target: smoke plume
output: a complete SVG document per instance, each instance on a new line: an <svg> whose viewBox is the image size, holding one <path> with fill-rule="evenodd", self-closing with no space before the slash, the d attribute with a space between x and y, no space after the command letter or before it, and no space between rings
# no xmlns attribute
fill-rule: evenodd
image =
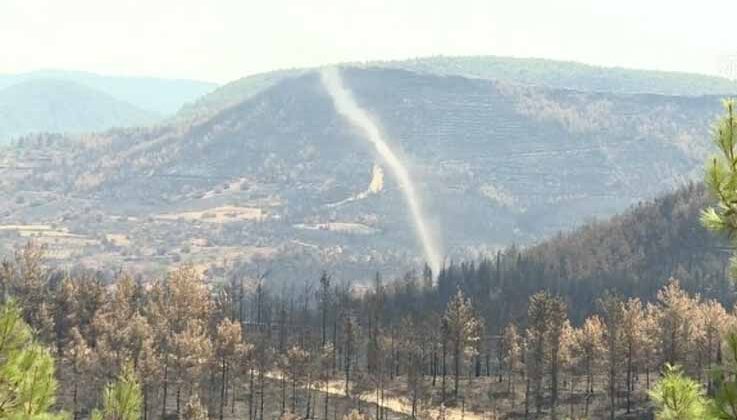
<svg viewBox="0 0 737 420"><path fill-rule="evenodd" d="M427 262L435 276L440 271L441 259L437 245L427 225L422 203L408 170L381 135L379 128L366 111L357 104L351 91L343 86L342 78L339 70L333 66L322 70L321 75L322 83L332 99L337 112L344 117L354 126L360 130L382 158L398 182L408 205L413 221L417 238L421 242Z"/></svg>

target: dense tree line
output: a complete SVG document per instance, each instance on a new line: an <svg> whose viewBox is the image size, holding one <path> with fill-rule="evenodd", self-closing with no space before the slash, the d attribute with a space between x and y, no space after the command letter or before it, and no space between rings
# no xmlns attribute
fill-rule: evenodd
<svg viewBox="0 0 737 420"><path fill-rule="evenodd" d="M507 321L522 322L526 315L525 304L530 297L541 289L563 297L569 307L571 318L578 323L596 309L596 300L605 289L627 296L651 302L670 277L679 278L681 287L690 292L697 292L703 297L717 300L726 307L734 305L734 285L729 276L730 249L726 239L708 231L700 223L700 212L713 202L702 184L688 184L675 192L636 206L623 214L602 222L595 221L569 233L563 233L532 247L521 249L514 246L478 261L449 262L439 274L435 307L442 306L458 287L474 300L474 304L489 320L488 326L496 335Z"/></svg>

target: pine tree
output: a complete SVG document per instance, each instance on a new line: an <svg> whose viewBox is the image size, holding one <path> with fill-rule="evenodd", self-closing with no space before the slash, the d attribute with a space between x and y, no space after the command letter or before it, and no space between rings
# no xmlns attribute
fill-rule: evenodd
<svg viewBox="0 0 737 420"><path fill-rule="evenodd" d="M735 101L730 99L724 102L725 114L717 123L714 140L721 154L713 157L707 169L706 183L712 195L717 199L718 205L703 210L701 220L703 225L711 230L727 234L734 246L737 242L737 119L735 115ZM724 364L716 370L714 383L709 380L709 390L716 386L716 395L709 411L716 419L737 419L737 382L734 378L737 373L737 333L732 332L726 335ZM711 364L713 337L719 334L717 323L725 318L718 308L708 307L701 314L705 324L704 339L707 349L707 363ZM731 261L731 274L733 279L737 278L737 258L733 255Z"/></svg>
<svg viewBox="0 0 737 420"><path fill-rule="evenodd" d="M403 336L400 344L406 364L407 379L406 384L407 387L406 392L411 405L411 417L415 419L418 411L418 404L424 397L425 390L424 383L422 337L425 333L419 330L418 325L411 317L406 317L402 320L400 328L403 332Z"/></svg>
<svg viewBox="0 0 737 420"><path fill-rule="evenodd" d="M162 385L162 376L163 372L161 362L161 356L157 353L157 349L153 335L145 338L142 342L141 349L135 361L136 371L141 379L141 383L143 398L143 420L148 419L156 397Z"/></svg>
<svg viewBox="0 0 737 420"><path fill-rule="evenodd" d="M89 399L95 382L93 378L97 363L97 355L89 346L77 327L73 327L70 336L69 342L64 350L64 359L69 365L71 373L72 401L73 406L72 410L73 418L76 420L79 416L80 409L85 406Z"/></svg>
<svg viewBox="0 0 737 420"><path fill-rule="evenodd" d="M528 326L526 332L526 355L525 362L527 381L526 397L525 402L527 411L529 404L529 394L530 388L533 393L535 406L537 414L541 414L543 399L543 383L545 368L546 338L549 330L548 313L548 304L551 296L546 292L542 291L535 294L529 298L528 313Z"/></svg>
<svg viewBox="0 0 737 420"><path fill-rule="evenodd" d="M733 420L737 419L737 378L737 338L737 333L733 332L726 336L724 344L725 356L722 365L715 369L713 373L716 391L712 402L710 406L710 412L716 419L725 420Z"/></svg>
<svg viewBox="0 0 737 420"><path fill-rule="evenodd" d="M657 370L659 357L660 341L660 320L661 314L657 305L649 303L645 306L643 317L642 327L643 333L642 337L641 362L645 370L646 380L646 388L650 388L651 380L651 373Z"/></svg>
<svg viewBox="0 0 737 420"><path fill-rule="evenodd" d="M598 315L592 315L586 319L580 329L576 331L574 339L574 351L577 355L578 367L584 374L586 378L585 401L585 407L584 416L588 416L590 402L594 392L594 375L601 363L601 359L604 353L603 332L604 328L601 319Z"/></svg>
<svg viewBox="0 0 737 420"><path fill-rule="evenodd" d="M78 327L81 334L90 343L97 343L96 331L94 327L94 321L97 317L99 312L109 303L109 299L108 290L100 278L90 275L85 274L73 277L68 280L71 286L70 293L74 294L70 301L73 315L69 322L73 322ZM57 313L60 309L61 308L57 308Z"/></svg>
<svg viewBox="0 0 737 420"><path fill-rule="evenodd" d="M318 296L320 304L321 318L321 346L325 346L327 343L327 326L329 310L333 300L330 286L331 282L331 277L325 272L323 272L319 280L320 288Z"/></svg>
<svg viewBox="0 0 737 420"><path fill-rule="evenodd" d="M446 322L448 330L448 335L451 347L454 364L454 396L458 399L460 373L463 360L464 353L469 350L476 348L477 343L480 339L481 327L479 320L475 314L472 306L470 300L466 298L460 288L456 294L447 305L444 318Z"/></svg>
<svg viewBox="0 0 737 420"><path fill-rule="evenodd" d="M705 420L710 418L707 412L707 403L704 392L700 384L684 375L682 369L666 364L663 376L653 387L649 392L650 397L656 406L656 420Z"/></svg>
<svg viewBox="0 0 737 420"><path fill-rule="evenodd" d="M612 420L615 418L616 405L616 397L618 393L618 373L620 373L623 356L623 337L624 305L620 298L607 292L599 301L599 305L601 309L603 324L603 339L606 356L607 390L609 398L609 413Z"/></svg>
<svg viewBox="0 0 737 420"><path fill-rule="evenodd" d="M61 284L54 297L53 313L55 330L55 342L57 353L61 353L70 338L70 334L73 328L76 328L78 333L82 333L79 329L80 320L78 314L78 292L76 288L76 283L70 276L66 276L62 279Z"/></svg>
<svg viewBox="0 0 737 420"><path fill-rule="evenodd" d="M297 409L297 389L301 384L306 383L309 369L308 366L310 358L310 354L303 349L297 346L294 346L288 350L287 357L289 369L288 374L292 383L292 401L290 413L294 414Z"/></svg>
<svg viewBox="0 0 737 420"><path fill-rule="evenodd" d="M718 205L714 207L709 207L702 212L701 220L704 226L713 231L724 233L737 245L737 115L735 115L735 101L731 99L724 101L725 115L717 122L714 141L720 153L712 158L706 172L706 184L712 194L718 201ZM737 277L737 260L732 258L732 278Z"/></svg>
<svg viewBox="0 0 737 420"><path fill-rule="evenodd" d="M220 391L219 418L222 420L224 416L224 408L227 399L228 379L229 371L231 377L230 382L236 379L237 375L232 374L232 366L236 361L236 359L241 349L242 341L241 326L239 322L230 320L227 318L218 323L215 341L215 354L219 360L220 376Z"/></svg>
<svg viewBox="0 0 737 420"><path fill-rule="evenodd" d="M48 412L54 403L57 384L54 374L54 360L49 350L40 345L33 342L33 335L31 329L22 319L22 311L12 300L0 307L0 379L0 418L19 419L48 419L62 416Z"/></svg>
<svg viewBox="0 0 737 420"><path fill-rule="evenodd" d="M696 309L696 316L698 320L698 326L696 329L695 340L697 359L698 378L701 378L704 370L708 373L712 371L712 369L721 355L720 346L723 338L730 325L730 316L721 304L714 300L709 300L699 305ZM713 390L713 381L710 374L707 380L707 394L711 394Z"/></svg>
<svg viewBox="0 0 737 420"><path fill-rule="evenodd" d="M642 350L643 338L643 334L644 312L642 304L639 299L633 298L624 303L623 310L623 332L626 372L626 410L628 414L631 412L631 400L634 389L634 374L637 370L637 361Z"/></svg>
<svg viewBox="0 0 737 420"><path fill-rule="evenodd" d="M186 325L183 331L174 334L172 341L172 348L173 364L177 387L176 401L177 413L181 413L181 406L182 390L188 391L190 395L197 392L204 374L204 370L211 359L212 355L212 346L202 321L195 319L191 319Z"/></svg>
<svg viewBox="0 0 737 420"><path fill-rule="evenodd" d="M500 341L500 364L505 367L507 378L507 393L513 393L514 391L513 386L514 382L513 378L521 358L521 339L516 326L514 323L509 323L504 329Z"/></svg>
<svg viewBox="0 0 737 420"><path fill-rule="evenodd" d="M351 374L351 369L354 362L357 339L359 337L358 324L354 321L352 316L349 315L345 317L343 332L343 353L344 359L342 363L343 365L344 377L345 381L344 385L346 396L348 396L350 392Z"/></svg>
<svg viewBox="0 0 737 420"><path fill-rule="evenodd" d="M143 399L140 386L132 365L128 363L124 365L121 372L116 381L106 387L103 396L103 409L92 411L91 420L139 420L141 417L141 411Z"/></svg>
<svg viewBox="0 0 737 420"><path fill-rule="evenodd" d="M202 278L192 266L183 266L172 272L163 280L155 282L150 290L148 303L143 310L152 327L157 350L161 360L161 369L163 370L161 408L165 417L172 377L177 381L177 399L178 414L180 412L182 380L190 373L196 373L199 380L199 370L204 366L205 360L201 360L211 349L205 328L209 320L212 304L212 298ZM194 347L197 353L188 356L185 352ZM190 383L187 385L199 385Z"/></svg>
<svg viewBox="0 0 737 420"><path fill-rule="evenodd" d="M569 326L567 318L567 307L560 297L551 297L547 305L549 326L547 338L549 351L550 374L551 388L551 416L553 420L557 419L557 407L559 395L559 379L561 360L561 355L566 345L565 332Z"/></svg>
<svg viewBox="0 0 737 420"><path fill-rule="evenodd" d="M331 370L333 362L334 349L332 343L328 342L326 345L322 346L318 354L316 370L318 378L321 380L324 392L324 411L323 409L324 420L328 420L329 412L329 400L330 392L329 388L331 375Z"/></svg>
<svg viewBox="0 0 737 420"><path fill-rule="evenodd" d="M693 330L693 324L695 312L695 300L684 291L677 280L671 279L667 285L657 293L659 312L659 320L661 352L665 363L676 364L685 364L687 357Z"/></svg>
<svg viewBox="0 0 737 420"><path fill-rule="evenodd" d="M47 283L48 271L43 265L45 250L42 246L30 240L22 247L16 250L12 261L7 264L2 277L4 289L7 295L17 301L23 316L24 321L30 325L35 331L41 327L41 321L38 317L38 311L43 303L47 301Z"/></svg>

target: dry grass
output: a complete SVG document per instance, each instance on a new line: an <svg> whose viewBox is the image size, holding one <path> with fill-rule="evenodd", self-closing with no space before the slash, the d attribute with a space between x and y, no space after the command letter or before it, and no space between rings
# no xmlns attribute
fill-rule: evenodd
<svg viewBox="0 0 737 420"><path fill-rule="evenodd" d="M347 222L333 222L331 223L303 224L296 224L292 226L298 229L311 230L322 230L343 233L365 235L376 233L377 230L364 224Z"/></svg>
<svg viewBox="0 0 737 420"><path fill-rule="evenodd" d="M168 213L157 215L155 218L159 220L174 220L197 221L212 223L217 223L221 224L239 221L255 221L260 220L265 217L265 213L260 208L228 206L223 206L200 211L195 211L175 213Z"/></svg>
<svg viewBox="0 0 737 420"><path fill-rule="evenodd" d="M110 234L106 234L105 236L107 241L108 241L115 245L120 246L128 246L131 244L130 240L128 236L124 234L116 234L112 233Z"/></svg>

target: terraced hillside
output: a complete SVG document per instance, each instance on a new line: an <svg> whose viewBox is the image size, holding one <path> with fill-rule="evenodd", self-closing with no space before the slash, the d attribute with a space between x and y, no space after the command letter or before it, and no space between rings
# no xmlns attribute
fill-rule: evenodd
<svg viewBox="0 0 737 420"><path fill-rule="evenodd" d="M79 256L98 254L96 261L149 265L180 260L203 264L214 272L238 266L236 261L255 260L278 267L284 276L328 269L368 275L375 269L398 271L420 260L405 202L391 173L374 169L384 165L363 138L338 115L315 71L293 77L287 77L206 119L150 129L119 130L79 139L59 139L40 145L32 140L6 165L4 190L16 196L0 210L0 224L60 224L70 233L96 239L99 243L78 248ZM444 253L453 258L516 243L531 243L562 229L569 229L593 217L605 217L701 175L701 166L710 148L709 126L720 110L719 96L691 97L580 92L453 76L438 76L389 68L343 68L344 80L362 106L369 110L408 164L424 196L431 223L442 240ZM70 199L82 200L83 213L69 208ZM129 230L124 242L106 238ZM17 177L18 162L26 162L26 174ZM29 163L44 150L52 157ZM379 172L387 174L379 183L376 178Z"/></svg>
<svg viewBox="0 0 737 420"><path fill-rule="evenodd" d="M457 76L466 78L508 82L522 85L573 90L584 92L597 92L621 94L650 94L676 96L701 96L705 95L730 96L737 94L737 82L721 77L688 73L602 67L573 62L533 58L520 58L496 56L436 56L394 61L379 61L347 64L351 67L397 69L426 75L445 76ZM283 81L317 69L285 69L247 76L224 85L186 106L177 115L179 119L187 120L210 117L221 110L239 103Z"/></svg>
<svg viewBox="0 0 737 420"><path fill-rule="evenodd" d="M436 56L416 59L376 62L368 63L368 66L401 69L425 74L450 75L491 80L503 80L528 85L596 92L635 94L644 93L688 96L737 94L737 83L726 78L690 73L601 67L574 62L534 58L523 58L496 56Z"/></svg>

